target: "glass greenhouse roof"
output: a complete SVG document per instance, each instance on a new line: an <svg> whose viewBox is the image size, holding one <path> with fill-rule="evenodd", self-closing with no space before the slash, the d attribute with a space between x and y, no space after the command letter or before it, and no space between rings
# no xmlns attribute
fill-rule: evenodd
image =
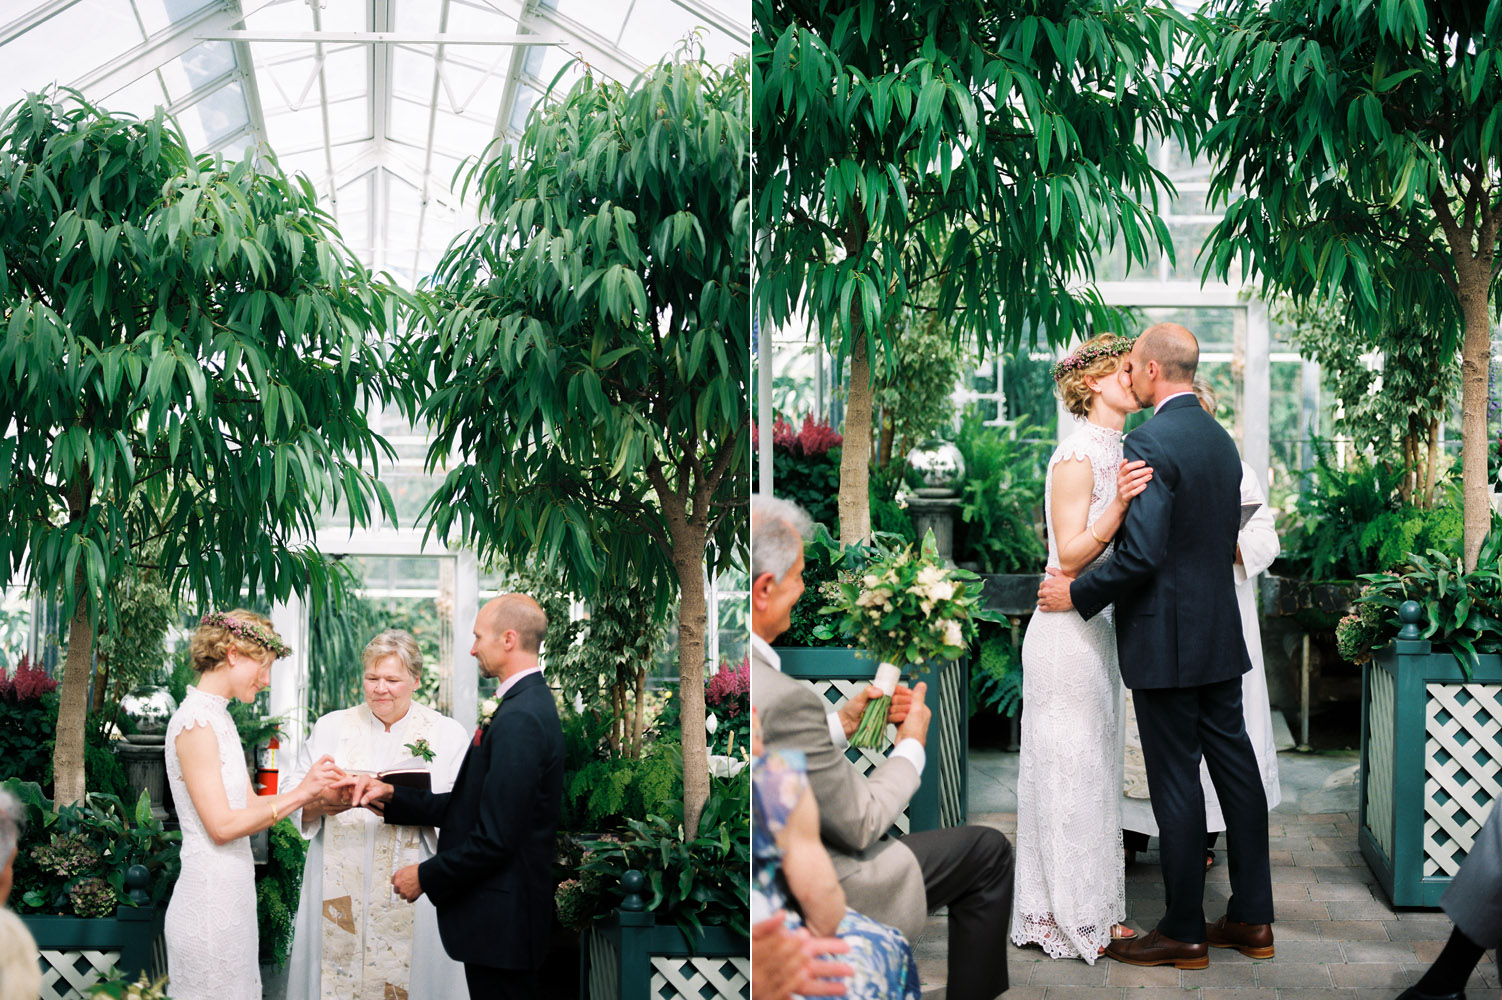
<svg viewBox="0 0 1502 1000"><path fill-rule="evenodd" d="M516 136L528 112L561 69L564 87L585 65L625 82L696 32L711 62L722 63L747 50L750 27L744 0L50 0L40 3L7 3L0 35L0 95L6 105L28 91L67 85L110 111L148 116L157 105L166 105L194 149L238 158L270 148L287 171L307 174L336 218L346 241L365 263L411 286L429 273L452 236L475 223L474 213L457 201L452 180L463 158L478 155L496 136Z"/></svg>

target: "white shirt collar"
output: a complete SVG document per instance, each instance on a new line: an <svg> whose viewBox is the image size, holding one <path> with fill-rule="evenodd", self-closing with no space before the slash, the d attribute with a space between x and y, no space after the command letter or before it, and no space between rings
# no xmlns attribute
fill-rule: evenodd
<svg viewBox="0 0 1502 1000"><path fill-rule="evenodd" d="M1188 395L1193 395L1193 391L1181 391L1170 395L1160 400L1156 403L1154 413L1158 413L1167 402L1178 397Z"/></svg>
<svg viewBox="0 0 1502 1000"><path fill-rule="evenodd" d="M511 676L498 687L496 695L498 700L502 698L523 678L533 674L538 674L542 673L542 666L537 667L525 670Z"/></svg>
<svg viewBox="0 0 1502 1000"><path fill-rule="evenodd" d="M780 671L780 657L769 643L754 632L749 632L749 643L752 650L758 652L762 658L774 669Z"/></svg>

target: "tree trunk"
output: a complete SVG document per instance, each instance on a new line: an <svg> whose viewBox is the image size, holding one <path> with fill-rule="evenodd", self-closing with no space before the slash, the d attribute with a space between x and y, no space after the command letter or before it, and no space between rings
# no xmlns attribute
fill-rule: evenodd
<svg viewBox="0 0 1502 1000"><path fill-rule="evenodd" d="M1438 472L1439 444L1439 421L1436 416L1429 421L1427 447L1427 455L1424 478L1424 498L1423 507L1429 509L1434 506Z"/></svg>
<svg viewBox="0 0 1502 1000"><path fill-rule="evenodd" d="M680 585L680 601L678 627L679 681L683 767L685 837L691 840L697 835L700 817L709 793L710 783L705 725L704 670L707 605L704 581L705 530L701 527L685 524L671 525L674 564Z"/></svg>
<svg viewBox="0 0 1502 1000"><path fill-rule="evenodd" d="M845 545L865 542L871 535L869 496L870 463L872 451L872 410L873 392L866 338L858 323L854 323L841 460L838 505L840 542Z"/></svg>
<svg viewBox="0 0 1502 1000"><path fill-rule="evenodd" d="M646 673L646 666L638 666L636 673L636 692L634 712L632 723L633 757L639 758L641 749L644 725L644 685Z"/></svg>
<svg viewBox="0 0 1502 1000"><path fill-rule="evenodd" d="M1491 330L1488 285L1489 270L1476 267L1457 267L1461 305L1464 319L1464 336L1462 350L1462 477L1464 520L1464 558L1466 571L1474 571L1491 519L1490 492L1487 470L1488 440L1486 422Z"/></svg>
<svg viewBox="0 0 1502 1000"><path fill-rule="evenodd" d="M80 559L74 578L74 607L69 629L67 655L59 693L59 704L53 755L54 803L56 807L80 802L85 796L85 737L94 635L89 619L89 600L86 575ZM89 489L86 475L81 475L70 487L68 500L70 521L81 521L84 515Z"/></svg>
<svg viewBox="0 0 1502 1000"><path fill-rule="evenodd" d="M101 654L95 666L91 704L91 711L96 712L102 712L106 699L109 673L106 658Z"/></svg>

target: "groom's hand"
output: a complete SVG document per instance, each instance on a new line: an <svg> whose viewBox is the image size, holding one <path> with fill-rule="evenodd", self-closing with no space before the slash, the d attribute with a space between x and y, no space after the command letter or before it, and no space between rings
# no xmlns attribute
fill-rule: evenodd
<svg viewBox="0 0 1502 1000"><path fill-rule="evenodd" d="M1038 594L1038 610L1046 612L1060 612L1072 610L1073 606L1070 589L1073 577L1064 574L1057 568L1048 566L1046 579L1041 583Z"/></svg>
<svg viewBox="0 0 1502 1000"><path fill-rule="evenodd" d="M394 889L405 901L414 902L423 892L420 884L418 866L414 864L398 869L391 878Z"/></svg>

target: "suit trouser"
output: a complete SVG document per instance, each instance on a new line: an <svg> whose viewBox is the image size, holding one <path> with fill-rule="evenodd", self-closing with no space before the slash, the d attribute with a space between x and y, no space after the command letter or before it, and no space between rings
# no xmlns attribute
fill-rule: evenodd
<svg viewBox="0 0 1502 1000"><path fill-rule="evenodd" d="M948 905L948 979L946 996L951 1000L992 1000L1008 988L1006 950L1012 906L1014 857L1012 846L1003 833L990 827L966 826L904 835L900 841L914 853L922 870L926 894L926 907L931 912Z"/></svg>
<svg viewBox="0 0 1502 1000"><path fill-rule="evenodd" d="M1441 900L1441 906L1465 936L1475 944L1485 948L1502 948L1502 808L1494 801L1490 815Z"/></svg>
<svg viewBox="0 0 1502 1000"><path fill-rule="evenodd" d="M1199 768L1203 755L1226 822L1228 870L1232 892L1226 911L1229 920L1256 924L1273 922L1266 799L1253 749L1245 729L1241 697L1241 677L1195 687L1133 690L1152 805L1159 828L1160 860L1165 885L1166 913L1156 928L1165 936L1182 942L1205 941L1204 890L1205 806Z"/></svg>
<svg viewBox="0 0 1502 1000"><path fill-rule="evenodd" d="M464 967L470 1000L541 1000L543 995L538 972L534 970L515 970L465 963Z"/></svg>

